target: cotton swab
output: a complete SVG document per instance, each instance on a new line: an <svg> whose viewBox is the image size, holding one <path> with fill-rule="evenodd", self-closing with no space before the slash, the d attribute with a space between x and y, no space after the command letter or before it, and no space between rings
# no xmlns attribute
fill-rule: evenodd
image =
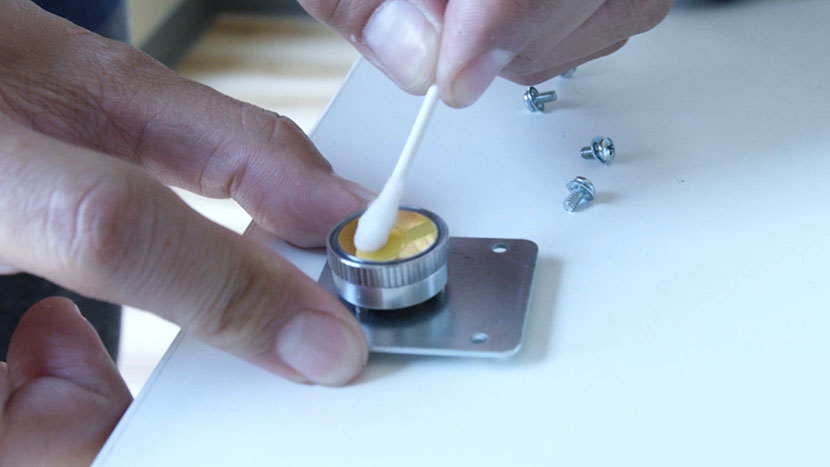
<svg viewBox="0 0 830 467"><path fill-rule="evenodd" d="M398 215L398 209L403 194L405 177L419 148L439 99L437 87L433 84L427 92L410 133L395 168L377 198L370 203L364 214L360 217L354 239L354 244L358 250L366 252L374 252L381 249L386 243L392 230Z"/></svg>

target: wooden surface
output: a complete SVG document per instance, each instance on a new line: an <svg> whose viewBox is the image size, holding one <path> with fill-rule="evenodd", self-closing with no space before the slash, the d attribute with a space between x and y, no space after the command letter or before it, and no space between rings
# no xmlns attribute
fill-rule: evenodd
<svg viewBox="0 0 830 467"><path fill-rule="evenodd" d="M190 52L177 70L185 76L213 87L231 96L290 117L308 132L314 125L328 102L337 90L349 68L358 55L351 45L333 32L310 18L290 18L222 15Z"/></svg>
<svg viewBox="0 0 830 467"><path fill-rule="evenodd" d="M129 33L130 43L136 45L141 45L170 14L176 7L183 3L184 0L126 0L129 23Z"/></svg>

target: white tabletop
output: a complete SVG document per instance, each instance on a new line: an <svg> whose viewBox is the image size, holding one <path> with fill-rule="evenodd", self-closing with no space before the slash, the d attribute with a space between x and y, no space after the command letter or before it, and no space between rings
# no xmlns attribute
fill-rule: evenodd
<svg viewBox="0 0 830 467"><path fill-rule="evenodd" d="M560 98L545 115L527 113L521 105L522 87L499 79L478 104L462 111L439 107L409 178L406 202L439 212L456 236L531 238L540 248L525 346L515 358L499 360L374 355L361 379L348 387L336 389L295 385L192 339L180 336L108 441L95 465L474 465L829 465L830 420L830 212L830 115L829 2L823 0L755 1L676 9L654 32L633 38L621 52L579 68L573 79L555 79L538 87L557 90ZM378 190L394 164L421 100L404 94L366 62L356 66L312 137L340 173ZM564 184L578 174L590 178L598 188L595 202L578 213L563 212ZM598 134L615 138L618 157L609 167L579 158L579 149ZM275 247L316 279L325 261L321 253L295 250L274 241Z"/></svg>

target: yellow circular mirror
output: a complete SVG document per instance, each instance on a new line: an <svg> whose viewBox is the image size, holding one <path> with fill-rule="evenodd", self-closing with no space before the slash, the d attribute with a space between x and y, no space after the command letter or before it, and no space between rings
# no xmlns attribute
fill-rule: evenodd
<svg viewBox="0 0 830 467"><path fill-rule="evenodd" d="M436 225L430 218L418 213L401 209L398 213L398 217L386 243L380 250L373 252L364 252L356 249L354 242L354 236L357 228L358 218L354 219L343 226L337 238L340 248L349 255L362 259L375 262L386 262L409 258L415 256L428 249L435 243L439 232Z"/></svg>

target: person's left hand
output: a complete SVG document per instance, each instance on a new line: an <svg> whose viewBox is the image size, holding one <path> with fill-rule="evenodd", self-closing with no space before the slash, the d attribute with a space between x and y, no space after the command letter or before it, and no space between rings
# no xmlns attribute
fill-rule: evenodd
<svg viewBox="0 0 830 467"><path fill-rule="evenodd" d="M331 227L346 215L366 207L367 190L334 174L332 167L298 126L285 117L233 99L175 74L148 56L124 44L106 40L42 10L29 0L4 0L0 11L0 274L17 268L89 297L148 310L180 325L185 333L290 380L335 386L352 381L366 363L369 348L358 322L338 300L292 264L264 246L213 223L192 210L164 184L178 186L206 196L235 199L262 228L297 246L320 246ZM131 398L94 332L67 300L53 299L35 305L22 319L11 343L7 366L0 363L0 465L88 465Z"/></svg>
<svg viewBox="0 0 830 467"><path fill-rule="evenodd" d="M22 318L11 340L7 363L0 362L0 447L3 465L89 465L132 399L131 395L95 331L70 300L63 298L48 298L34 305Z"/></svg>
<svg viewBox="0 0 830 467"><path fill-rule="evenodd" d="M102 38L42 10L27 0L4 0L0 22L0 264L38 276L87 297L150 311L181 326L185 333L293 381L339 386L353 379L365 364L368 353L365 337L353 315L332 295L284 258L260 244L213 223L190 208L164 184L174 185L208 197L235 199L261 228L299 247L322 246L330 228L343 217L364 208L368 190L338 176L302 130L288 118L233 99L180 76L134 48Z"/></svg>

